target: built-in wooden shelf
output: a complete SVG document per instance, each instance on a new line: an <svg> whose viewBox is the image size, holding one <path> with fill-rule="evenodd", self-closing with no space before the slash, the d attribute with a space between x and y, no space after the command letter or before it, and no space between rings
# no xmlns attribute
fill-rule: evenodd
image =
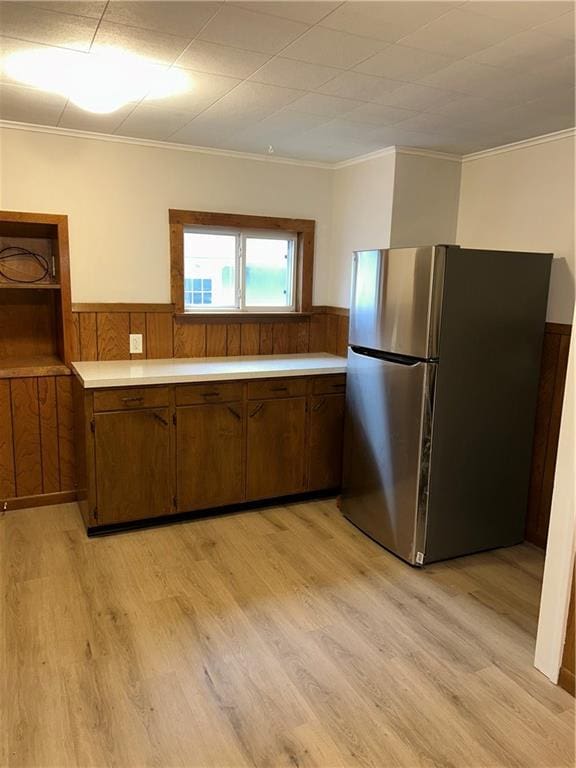
<svg viewBox="0 0 576 768"><path fill-rule="evenodd" d="M18 283L6 282L0 281L0 290L9 289L47 289L60 290L62 286L58 283Z"/></svg>
<svg viewBox="0 0 576 768"><path fill-rule="evenodd" d="M13 357L0 359L0 379L50 376L63 375L69 375L71 371L57 356L45 355L32 357Z"/></svg>

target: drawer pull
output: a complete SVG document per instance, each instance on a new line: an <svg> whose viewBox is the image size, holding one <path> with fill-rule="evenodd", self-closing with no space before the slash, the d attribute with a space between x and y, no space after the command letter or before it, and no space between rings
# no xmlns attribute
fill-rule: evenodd
<svg viewBox="0 0 576 768"><path fill-rule="evenodd" d="M325 404L327 399L323 398L313 406L313 411L316 412L320 411Z"/></svg>
<svg viewBox="0 0 576 768"><path fill-rule="evenodd" d="M241 415L234 409L230 406L228 406L228 410L233 414L233 416L239 420L241 419Z"/></svg>
<svg viewBox="0 0 576 768"><path fill-rule="evenodd" d="M220 396L220 392L209 392L205 393L202 393L202 396L206 398L214 397L218 397Z"/></svg>
<svg viewBox="0 0 576 768"><path fill-rule="evenodd" d="M155 412L151 412L155 419L157 419L163 426L168 426L168 421L162 417L159 413Z"/></svg>
<svg viewBox="0 0 576 768"><path fill-rule="evenodd" d="M345 383L335 383L331 385L333 387L331 388L341 389L345 387Z"/></svg>
<svg viewBox="0 0 576 768"><path fill-rule="evenodd" d="M288 391L288 387L286 386L273 386L275 387L270 387L270 391L277 392L284 392Z"/></svg>
<svg viewBox="0 0 576 768"><path fill-rule="evenodd" d="M250 418L253 418L257 413L261 411L264 405L264 403L259 403L256 407L250 414Z"/></svg>
<svg viewBox="0 0 576 768"><path fill-rule="evenodd" d="M134 403L138 403L143 402L144 399L143 396L135 396L131 397L122 397L121 400L122 402L127 404Z"/></svg>

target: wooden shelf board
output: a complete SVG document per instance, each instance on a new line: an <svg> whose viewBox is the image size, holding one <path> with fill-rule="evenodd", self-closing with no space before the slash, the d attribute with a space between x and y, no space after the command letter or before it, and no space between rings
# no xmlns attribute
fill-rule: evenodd
<svg viewBox="0 0 576 768"><path fill-rule="evenodd" d="M18 283L4 282L0 280L0 289L46 289L59 290L62 286L58 283Z"/></svg>
<svg viewBox="0 0 576 768"><path fill-rule="evenodd" d="M13 357L0 359L0 379L49 376L62 375L70 375L71 371L58 357L49 355L45 356L25 357Z"/></svg>

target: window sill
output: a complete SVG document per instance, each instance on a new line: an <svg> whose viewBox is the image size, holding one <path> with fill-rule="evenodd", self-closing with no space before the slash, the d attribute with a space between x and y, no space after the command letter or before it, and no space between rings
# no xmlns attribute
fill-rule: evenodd
<svg viewBox="0 0 576 768"><path fill-rule="evenodd" d="M229 322L246 322L263 321L267 322L278 321L284 322L301 320L310 317L312 313L308 312L289 311L287 312L259 312L237 311L218 311L202 312L191 311L185 312L175 313L174 317L178 320L195 320L203 322L212 322L216 323Z"/></svg>

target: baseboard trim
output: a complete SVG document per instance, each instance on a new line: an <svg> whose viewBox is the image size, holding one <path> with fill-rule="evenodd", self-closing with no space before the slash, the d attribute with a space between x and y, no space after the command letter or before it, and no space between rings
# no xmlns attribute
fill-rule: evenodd
<svg viewBox="0 0 576 768"><path fill-rule="evenodd" d="M561 667L559 675L558 684L561 687L573 696L576 696L576 682L575 673L571 671L564 667Z"/></svg>
<svg viewBox="0 0 576 768"><path fill-rule="evenodd" d="M73 502L77 500L77 492L75 491L69 491L18 497L2 500L0 500L0 515L4 512L32 507L45 506Z"/></svg>

